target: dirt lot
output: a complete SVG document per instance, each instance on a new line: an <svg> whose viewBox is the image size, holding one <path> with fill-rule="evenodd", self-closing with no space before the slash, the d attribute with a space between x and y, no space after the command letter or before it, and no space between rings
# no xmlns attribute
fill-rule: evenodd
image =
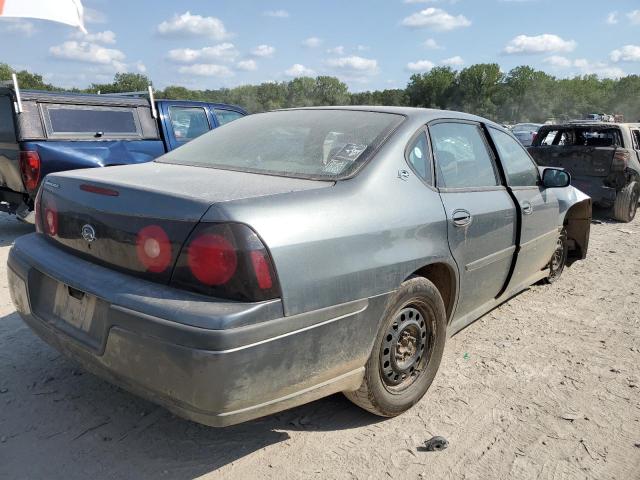
<svg viewBox="0 0 640 480"><path fill-rule="evenodd" d="M601 215L602 223L592 225L592 243L588 260L574 265L555 286L535 286L484 317L448 342L440 371L429 393L413 410L395 419L382 421L356 408L339 395L260 420L223 430L211 429L178 418L166 411L83 372L33 335L14 312L6 286L5 259L14 238L31 230L2 215L0 223L0 478L93 478L177 479L208 478L379 478L640 479L640 219L629 225L610 222ZM418 450L422 442L434 435L444 435L451 444L444 452L428 453Z"/></svg>

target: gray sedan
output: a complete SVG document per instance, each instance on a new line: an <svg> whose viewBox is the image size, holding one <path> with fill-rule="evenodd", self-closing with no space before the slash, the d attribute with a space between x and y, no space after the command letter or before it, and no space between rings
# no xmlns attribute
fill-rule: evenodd
<svg viewBox="0 0 640 480"><path fill-rule="evenodd" d="M536 136L539 129L542 125L533 123L520 123L522 124L517 124L512 127L511 130L515 137L525 146L530 146L534 141Z"/></svg>
<svg viewBox="0 0 640 480"><path fill-rule="evenodd" d="M447 338L536 281L555 282L565 267L587 255L591 212L591 199L569 185L569 174L556 168L539 169L511 133L488 120L466 114L433 110L377 107L285 110L246 117L209 133L149 164L51 174L44 180L37 201L37 232L17 240L9 255L9 282L13 300L24 321L46 341L93 372L190 419L216 427L253 419L338 392L381 417L399 415L421 399L436 376Z"/></svg>

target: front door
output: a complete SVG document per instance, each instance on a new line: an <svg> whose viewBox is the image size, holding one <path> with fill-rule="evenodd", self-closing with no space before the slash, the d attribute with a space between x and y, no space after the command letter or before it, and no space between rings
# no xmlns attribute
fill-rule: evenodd
<svg viewBox="0 0 640 480"><path fill-rule="evenodd" d="M560 232L558 223L559 213L559 203L552 189L545 189L541 184L538 168L528 153L515 138L504 132L494 128L488 128L502 165L508 185L519 204L521 223L519 246L516 264L509 285L509 289L518 287L525 283L529 286L531 277L537 274L547 266L557 246Z"/></svg>
<svg viewBox="0 0 640 480"><path fill-rule="evenodd" d="M501 184L494 160L481 127L478 123L451 120L431 123L429 127L436 167L436 182L448 219L448 236L449 246L460 273L459 297L453 321L461 327L477 318L474 312L481 309L498 296L507 281L516 248L517 226L516 207L505 186Z"/></svg>

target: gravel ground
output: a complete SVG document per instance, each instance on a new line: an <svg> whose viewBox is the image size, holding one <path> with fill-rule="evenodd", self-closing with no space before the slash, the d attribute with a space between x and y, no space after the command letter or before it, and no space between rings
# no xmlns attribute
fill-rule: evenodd
<svg viewBox="0 0 640 480"><path fill-rule="evenodd" d="M0 478L184 479L201 478L311 478L616 479L640 480L640 219L628 225L611 222L601 215L593 226L588 260L575 264L553 286L535 286L500 307L448 341L440 371L430 391L418 405L397 419L381 420L362 411L338 395L253 422L221 430L208 428L177 418L164 409L137 398L86 373L38 339L19 319L10 301L6 283L5 260L14 238L32 229L6 216L0 218ZM420 452L420 445L435 434L446 437L451 445L443 452Z"/></svg>

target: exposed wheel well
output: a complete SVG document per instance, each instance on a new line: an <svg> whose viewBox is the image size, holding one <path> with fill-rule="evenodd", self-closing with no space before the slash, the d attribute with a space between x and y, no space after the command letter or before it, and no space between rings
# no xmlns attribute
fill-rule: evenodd
<svg viewBox="0 0 640 480"><path fill-rule="evenodd" d="M456 296L456 277L450 266L444 263L435 263L423 267L413 273L413 276L421 276L431 281L437 288L443 300L447 315L447 319L450 320L453 309Z"/></svg>
<svg viewBox="0 0 640 480"><path fill-rule="evenodd" d="M569 249L567 265L571 265L574 262L585 258L588 249L592 211L591 200L587 199L571 206L567 212L564 219L564 224L569 242Z"/></svg>

